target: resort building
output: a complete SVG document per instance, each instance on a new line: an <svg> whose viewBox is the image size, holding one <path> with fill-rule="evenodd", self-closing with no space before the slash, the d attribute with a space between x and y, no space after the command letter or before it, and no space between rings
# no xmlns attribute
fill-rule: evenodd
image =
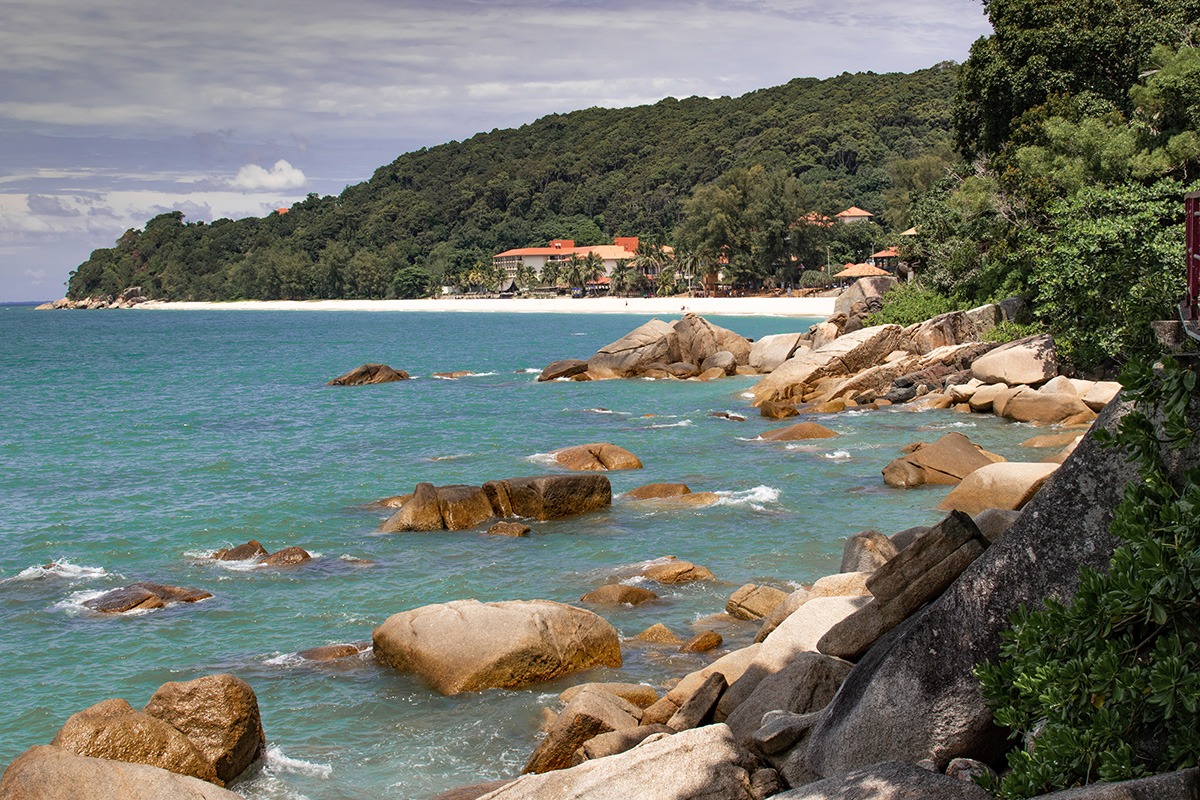
<svg viewBox="0 0 1200 800"><path fill-rule="evenodd" d="M894 272L899 262L899 252L893 247L888 247L871 255L867 260L867 264Z"/></svg>
<svg viewBox="0 0 1200 800"><path fill-rule="evenodd" d="M574 240L553 240L545 247L516 248L497 254L493 258L494 266L504 269L507 280L515 280L522 267L540 277L548 264L562 264L576 258L583 258L594 252L603 260L605 276L611 275L619 262L634 260L639 242L638 237L615 237L613 244L576 247Z"/></svg>
<svg viewBox="0 0 1200 800"><path fill-rule="evenodd" d="M853 206L835 214L838 221L844 224L850 224L871 221L869 220L875 216L871 213L855 206Z"/></svg>

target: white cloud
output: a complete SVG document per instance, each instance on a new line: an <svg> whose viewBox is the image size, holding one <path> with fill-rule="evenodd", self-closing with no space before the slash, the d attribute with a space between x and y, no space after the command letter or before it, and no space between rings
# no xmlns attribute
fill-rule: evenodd
<svg viewBox="0 0 1200 800"><path fill-rule="evenodd" d="M47 274L44 269L33 269L25 268L23 272L24 277L28 278L31 284L37 286L44 285Z"/></svg>
<svg viewBox="0 0 1200 800"><path fill-rule="evenodd" d="M241 167L234 179L230 181L230 186L246 191L254 191L269 190L278 191L299 189L306 185L307 179L303 172L281 158L268 170L256 164L248 164Z"/></svg>

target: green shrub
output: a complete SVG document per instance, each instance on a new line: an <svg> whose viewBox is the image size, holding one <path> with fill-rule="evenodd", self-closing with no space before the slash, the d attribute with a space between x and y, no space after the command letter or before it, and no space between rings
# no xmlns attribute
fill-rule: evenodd
<svg viewBox="0 0 1200 800"><path fill-rule="evenodd" d="M1021 324L1009 321L1004 321L981 337L984 342L1004 343L1046 332L1044 326L1037 324Z"/></svg>
<svg viewBox="0 0 1200 800"><path fill-rule="evenodd" d="M1008 753L1009 772L986 787L1007 798L1023 798L1098 781L1116 781L1196 766L1200 740L1200 468L1192 468L1173 483L1162 466L1161 447L1168 442L1176 446L1194 441L1194 432L1187 426L1187 412L1196 399L1196 373L1166 358L1160 375L1133 363L1123 381L1137 408L1122 420L1114 437L1100 437L1123 449L1140 464L1141 480L1130 483L1110 530L1120 540L1107 573L1085 570L1071 606L1049 599L1041 611L1019 610L1003 640L998 661L979 665L976 671L997 723L1034 744ZM1150 418L1160 418L1162 439Z"/></svg>
<svg viewBox="0 0 1200 800"><path fill-rule="evenodd" d="M953 300L931 289L926 288L920 281L899 284L883 295L883 309L869 316L867 322L869 326L888 324L908 325L926 320L944 313L957 310L957 306Z"/></svg>
<svg viewBox="0 0 1200 800"><path fill-rule="evenodd" d="M825 288L832 284L833 280L827 273L815 270L805 270L799 277L799 287L804 289L821 288Z"/></svg>

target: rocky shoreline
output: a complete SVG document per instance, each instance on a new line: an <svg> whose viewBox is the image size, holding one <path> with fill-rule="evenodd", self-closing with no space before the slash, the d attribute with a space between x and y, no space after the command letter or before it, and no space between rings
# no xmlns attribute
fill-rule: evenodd
<svg viewBox="0 0 1200 800"><path fill-rule="evenodd" d="M1041 462L1006 462L956 433L913 446L882 470L881 480L898 491L924 483L957 484L941 507L949 513L936 525L893 532L864 531L846 540L840 571L793 592L748 583L732 592L724 611L737 619L762 621L754 643L727 653L666 689L634 684L592 683L570 688L547 713L540 741L530 731L530 756L522 777L446 791L439 800L478 798L730 798L987 798L972 778L1000 766L1011 744L993 723L971 669L997 653L1000 633L1019 604L1072 596L1081 567L1103 568L1114 545L1107 525L1133 469L1119 454L1099 448L1091 431L1112 428L1125 412L1115 384L1060 377L1049 336L996 345L981 338L1010 313L1003 305L950 313L910 327L863 325L882 289L861 280L834 317L808 331L750 341L690 313L673 324L653 320L587 359L554 362L538 380L719 380L731 375L761 375L751 402L765 418L808 418L762 436L773 441L836 435L812 419L851 410L949 408L1056 427L1055 454ZM601 613L606 606L654 601L649 589L612 583L585 593L579 600L596 611L537 599L484 604L466 599L398 612L375 629L370 650L381 665L416 674L441 694L525 687L601 665L620 667L622 645L706 652L721 643L715 630L685 642L660 624L623 643ZM72 717L50 745L34 747L14 761L0 781L0 797L235 797L220 787L239 773L205 765L225 762L203 749L206 740L245 741L249 714L222 714L219 705L195 703L187 714L174 713L152 700L143 713L111 699ZM494 480L475 486L418 484L411 495L388 499L383 533L473 530L594 512L613 500L605 470L641 467L638 457L604 442L559 449L551 456L568 473ZM1119 787L1099 786L1054 798L1193 797L1200 781L1194 770ZM645 579L665 583L715 579L703 566L669 558L644 565ZM685 484L651 484L629 492L639 502L700 503ZM358 658L366 645L349 644L312 655L318 658ZM252 761L263 748L259 722L256 745L232 747ZM191 734L184 719L205 719L205 734Z"/></svg>

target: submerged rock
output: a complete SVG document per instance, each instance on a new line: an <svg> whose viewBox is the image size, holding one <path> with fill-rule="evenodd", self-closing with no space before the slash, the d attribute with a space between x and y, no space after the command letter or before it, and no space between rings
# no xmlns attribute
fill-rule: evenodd
<svg viewBox="0 0 1200 800"><path fill-rule="evenodd" d="M211 593L203 590L146 582L139 582L126 587L113 590L95 598L83 602L84 606L92 610L104 613L121 613L138 610L146 610L160 608L171 602L190 603L212 597Z"/></svg>
<svg viewBox="0 0 1200 800"><path fill-rule="evenodd" d="M640 469L644 466L638 457L621 447L607 443L593 443L554 450L551 454L559 464L571 470L584 471L609 471L635 469Z"/></svg>

